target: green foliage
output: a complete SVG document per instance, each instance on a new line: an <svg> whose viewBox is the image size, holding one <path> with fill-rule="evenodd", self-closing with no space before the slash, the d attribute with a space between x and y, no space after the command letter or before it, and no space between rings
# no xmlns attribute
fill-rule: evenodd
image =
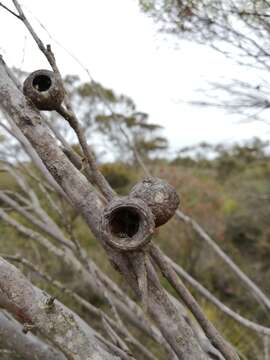
<svg viewBox="0 0 270 360"><path fill-rule="evenodd" d="M132 186L130 185L133 183L137 180L137 175L132 167L122 163L109 163L107 164L103 164L100 168L101 171L112 187L119 193L123 195L128 192L128 188Z"/></svg>
<svg viewBox="0 0 270 360"><path fill-rule="evenodd" d="M139 153L144 159L154 154L167 149L168 145L167 139L159 135L161 128L161 126L154 124L148 122L148 115L140 112L131 112L130 115L125 116L118 113L113 115L100 115L96 117L96 121L98 128L115 146L119 153L118 157L122 160L123 154L128 155L127 161L132 153L130 151L130 142L134 145ZM128 143L123 143L123 129L129 138Z"/></svg>
<svg viewBox="0 0 270 360"><path fill-rule="evenodd" d="M207 42L218 39L229 42L233 42L233 30L237 29L238 24L236 20L241 20L242 24L248 23L252 25L254 30L256 26L263 29L268 23L268 16L269 4L267 0L253 1L240 0L232 3L228 2L223 4L218 0L137 0L143 12L151 16L161 26L161 30L182 36L187 36L191 35L193 39L201 41L203 39ZM243 25L238 34L234 34L242 41L242 30L246 28ZM227 39L221 36L227 31ZM217 33L220 29L220 34Z"/></svg>
<svg viewBox="0 0 270 360"><path fill-rule="evenodd" d="M5 171L0 171L0 190L4 190L8 189L12 191L19 191L18 186L15 180ZM0 165L1 167L1 163L0 161Z"/></svg>
<svg viewBox="0 0 270 360"><path fill-rule="evenodd" d="M206 93L200 100L189 101L192 105L222 108L229 113L238 114L240 120L260 120L268 122L269 100L268 76L269 72L269 46L270 16L268 0L250 1L242 0L232 1L210 0L139 0L142 11L152 17L157 24L160 31L173 35L173 40L185 39L207 46L230 59L235 61L238 66L243 66L244 72L247 65L252 71L253 76L242 76L240 71L238 77L222 78L212 81L205 89L201 89L201 94Z"/></svg>
<svg viewBox="0 0 270 360"><path fill-rule="evenodd" d="M238 174L243 171L248 172L254 164L257 171L267 173L269 170L269 164L266 152L269 147L269 142L260 140L256 137L242 144L234 144L230 146L226 146L222 144L214 145L206 143L201 143L197 145L186 147L179 150L177 156L173 159L172 164L179 165L183 165L187 167L205 168L210 169L215 169L217 176L220 181L226 181L232 174Z"/></svg>
<svg viewBox="0 0 270 360"><path fill-rule="evenodd" d="M101 93L107 101L111 103L116 103L118 100L115 94L112 89L108 89L103 87L100 83L82 83L78 85L77 91L78 95L82 97L83 98L95 98L95 96L98 100L100 96Z"/></svg>
<svg viewBox="0 0 270 360"><path fill-rule="evenodd" d="M247 215L243 216L236 215L238 216L234 216L228 217L226 227L226 231L225 236L231 240L243 253L252 252L254 248L259 241L259 239L262 234L260 227Z"/></svg>
<svg viewBox="0 0 270 360"><path fill-rule="evenodd" d="M144 11L148 13L153 11L154 9L154 0L141 0L140 3L141 6L143 10Z"/></svg>
<svg viewBox="0 0 270 360"><path fill-rule="evenodd" d="M199 9L200 11L203 4L207 3L209 7L209 22L216 13L214 10L214 6L217 0L207 0L206 2L199 0L186 0L182 1L174 0L139 0L139 4L142 10L149 15L161 25L161 29L166 32L175 33L185 33L193 30L191 27L193 20Z"/></svg>
<svg viewBox="0 0 270 360"><path fill-rule="evenodd" d="M194 217L235 261L266 293L270 292L269 278L270 274L270 210L269 206L270 192L269 182L270 172L270 157L267 151L267 145L257 140L246 144L229 147L220 146L212 147L200 144L198 153L195 146L191 151L185 151L172 162L165 159L149 161L151 172L156 176L166 178L180 193L182 210ZM157 229L154 239L166 253L230 307L247 317L270 327L269 319L246 290L240 286L239 282L229 270L201 239L196 236L191 230L173 219L167 224ZM106 305L93 294L86 293L78 278L78 274L73 274L70 270L32 240L21 235L15 230L0 221L0 248L7 253L20 253L34 263L40 264L41 268L80 293L96 305L106 309ZM194 294L208 316L227 338L249 360L255 360L260 352L261 344L256 335L228 318L194 291ZM111 266L103 249L90 232L84 222L72 208L60 202L59 206L64 206L66 216L76 238L101 268L113 278L117 283L121 283L121 277ZM100 165L101 170L109 182L119 194L126 195L133 184L144 175L141 171L123 162L115 162ZM69 298L42 281L33 274L27 274L32 281L57 297L88 320L87 315L82 308ZM31 186L38 194L43 207L64 231L68 231L63 220L52 208L48 200L40 190L34 180L29 178ZM220 176L221 161L225 156L236 166L227 174L225 179ZM5 172L0 172L0 189L18 189ZM10 215L24 224L30 225L12 210ZM167 290L171 292L171 287L162 279ZM153 346L150 340L147 345L151 350ZM33 171L31 164L23 164ZM211 151L215 151L215 157L211 156ZM205 156L202 149L208 152ZM145 341L140 337L140 341Z"/></svg>
<svg viewBox="0 0 270 360"><path fill-rule="evenodd" d="M241 268L248 275L263 289L265 293L269 293L270 287L268 283L270 263L270 227L269 222L270 214L269 201L270 197L269 176L270 157L268 143L255 139L242 145L237 144L229 147L221 146L212 146L210 152L203 152L200 144L199 149L200 157L196 148L185 150L172 162L169 168L165 165L164 175L173 183L177 185L182 201L182 206L185 212L190 213L210 234ZM257 306L253 298L240 286L239 282L226 267L193 232L183 227L181 232L180 227L172 222L162 227L158 232L158 239L166 252L189 271L197 279L229 306L247 317L269 327L269 321L265 316L264 311ZM209 317L227 338L243 354L243 358L252 360L260 357L261 340L253 333L226 317L197 294L197 298ZM233 167L224 169L224 159L229 160Z"/></svg>
<svg viewBox="0 0 270 360"><path fill-rule="evenodd" d="M159 134L162 128L161 126L150 122L146 113L138 111L135 104L132 99L124 95L118 95L112 89L104 88L101 84L94 82L81 82L78 77L69 75L64 79L69 92L71 101L76 111L83 123L84 130L87 136L92 138L97 137L106 142L106 148L111 145L113 158L122 161L134 161L133 154L130 147L130 142L136 146L141 156L145 157L155 155L161 151L166 150L167 146L167 140ZM124 130L129 138L128 142L123 141L123 132ZM58 126L62 126L61 122Z"/></svg>
<svg viewBox="0 0 270 360"><path fill-rule="evenodd" d="M225 215L228 216L236 212L238 207L238 206L237 202L233 199L232 199L229 198L224 200L223 209Z"/></svg>
<svg viewBox="0 0 270 360"><path fill-rule="evenodd" d="M216 149L217 153L216 164L219 179L225 180L233 173L247 170L254 164L256 164L256 168L258 163L262 166L265 162L265 149L269 146L269 142L264 142L256 138L252 139L254 140L248 142L243 145L237 144L229 148L225 148L224 146L217 146Z"/></svg>

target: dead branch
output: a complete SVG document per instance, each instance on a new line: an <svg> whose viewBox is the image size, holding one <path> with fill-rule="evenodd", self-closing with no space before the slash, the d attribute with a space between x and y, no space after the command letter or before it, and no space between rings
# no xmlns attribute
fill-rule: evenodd
<svg viewBox="0 0 270 360"><path fill-rule="evenodd" d="M90 314L102 320L105 320L110 326L114 328L117 333L129 343L133 345L140 352L141 352L145 359L152 360L157 360L154 355L141 344L136 339L128 330L120 319L118 312L112 302L112 307L114 308L114 312L119 320L117 322L110 317L104 312L91 304L79 295L65 286L60 282L54 279L49 275L27 260L19 255L12 255L0 254L2 257L8 261L21 263L23 265L31 271L39 275L44 280L72 298L79 304L85 308Z"/></svg>
<svg viewBox="0 0 270 360"><path fill-rule="evenodd" d="M110 360L118 358L105 351L95 337L94 332L87 324L74 313L55 300L49 304L50 296L35 287L24 277L20 271L0 257L0 271L1 275L0 282L0 306L6 309L11 313L24 325L25 331L34 328L40 332L44 337L48 339L69 358L71 358L76 355L85 360L95 356Z"/></svg>
<svg viewBox="0 0 270 360"><path fill-rule="evenodd" d="M84 218L95 236L100 240L112 262L118 267L136 293L138 294L138 290L136 278L132 272L126 257L122 254L106 245L106 239L100 237L100 227L99 227L103 206L98 197L91 189L86 179L69 161L57 145L54 139L50 134L36 110L30 106L22 95L13 84L6 73L4 68L0 66L0 94L4 95L5 101L1 101L1 105L12 117L34 147L51 173L69 197L71 201ZM155 318L160 318L163 314L163 320L167 323L167 327L161 326L163 335L171 345L180 358L191 358L196 355L198 359L205 359L205 355L199 346L185 322L181 322L178 316L174 318L174 322L179 322L177 326L168 326L172 319L169 313L163 309L170 301L162 297L162 307L160 303L160 291L150 291L149 295L152 305L152 313ZM172 341L172 336L175 340L180 332L184 333L188 333L190 340L180 345L176 340ZM171 309L174 307L171 303Z"/></svg>
<svg viewBox="0 0 270 360"><path fill-rule="evenodd" d="M170 258L166 257L167 260L173 268L178 275L185 280L197 291L204 297L211 302L220 310L224 313L229 316L240 324L260 334L270 336L270 328L261 325L247 319L236 312L232 310L224 304L217 298L212 294L201 284L190 275L180 266L173 262Z"/></svg>
<svg viewBox="0 0 270 360"><path fill-rule="evenodd" d="M179 279L167 260L160 250L157 245L152 245L150 252L151 256L160 268L163 274L171 284L177 292L185 304L190 310L204 331L210 341L223 355L227 359L237 359L238 357L235 351L221 336L217 330L211 322L207 319L196 300L192 296L183 283Z"/></svg>
<svg viewBox="0 0 270 360"><path fill-rule="evenodd" d="M228 266L233 272L241 281L244 285L244 286L250 290L256 300L270 309L270 300L254 282L245 274L243 272L232 260L216 243L207 233L195 220L190 217L186 215L178 209L176 213L176 217L187 225L191 226L194 231L198 234L200 238L206 242L211 248Z"/></svg>
<svg viewBox="0 0 270 360"><path fill-rule="evenodd" d="M23 326L13 318L9 315L0 310L0 330L1 340L5 345L6 348L13 351L27 359L32 358L33 354L40 360L65 360L67 359L64 354L54 348L36 336L31 333L27 334L27 337L23 332Z"/></svg>

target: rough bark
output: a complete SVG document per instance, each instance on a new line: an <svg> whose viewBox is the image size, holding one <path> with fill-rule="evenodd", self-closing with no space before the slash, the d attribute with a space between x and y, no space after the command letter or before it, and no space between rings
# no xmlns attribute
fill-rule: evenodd
<svg viewBox="0 0 270 360"><path fill-rule="evenodd" d="M50 297L39 289L33 286L20 271L0 257L0 306L7 310L22 323L25 329L34 329L39 332L53 343L55 347L61 350L68 359L85 360L93 359L98 360L117 360L118 358L105 351L95 336L95 332L77 315L56 300L52 301Z"/></svg>
<svg viewBox="0 0 270 360"><path fill-rule="evenodd" d="M17 88L9 77L4 67L0 65L0 102L1 106L15 122L33 146L54 178L68 196L73 205L83 216L93 233L103 244L111 260L121 271L135 292L139 295L136 277L131 268L130 259L118 252L109 248L100 237L100 219L103 209L103 205L96 193L86 179L70 162L58 146L46 127L43 123L38 111L31 106ZM170 310L164 319L166 326L161 326L162 324L158 321L162 334L167 340L170 339L170 344L180 359L184 360L189 359L208 359L195 338L188 325L183 326L184 322L177 317L172 317ZM152 314L155 319L161 318L160 310L162 306L167 306L169 303L172 310L173 306L169 300L164 297L162 292L154 290L155 286L153 282L149 295L152 306ZM177 342L178 337L189 337L189 342ZM154 279L149 278L150 282Z"/></svg>
<svg viewBox="0 0 270 360"><path fill-rule="evenodd" d="M29 359L46 360L65 360L67 359L62 352L59 351L47 344L31 333L27 334L23 333L23 326L9 316L6 315L2 312L0 312L0 337L1 345L5 348L10 350L14 352L25 360Z"/></svg>
<svg viewBox="0 0 270 360"><path fill-rule="evenodd" d="M43 247L47 249L50 253L57 257L59 261L63 261L68 267L72 269L74 273L80 276L80 280L86 291L94 294L104 301L104 291L108 292L113 303L121 315L136 327L159 343L163 345L167 352L170 352L170 348L164 340L157 328L146 319L140 307L126 295L122 291L106 274L102 272L90 258L87 258L87 263L88 271L69 249L61 249L56 247L46 238L40 234L22 225L8 215L0 208L0 219L4 220L5 222L27 237L36 241Z"/></svg>

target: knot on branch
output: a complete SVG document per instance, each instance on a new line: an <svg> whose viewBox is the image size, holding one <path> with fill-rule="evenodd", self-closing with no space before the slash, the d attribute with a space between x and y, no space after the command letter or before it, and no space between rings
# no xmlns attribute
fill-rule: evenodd
<svg viewBox="0 0 270 360"><path fill-rule="evenodd" d="M57 110L60 106L64 100L65 92L62 85L60 80L57 75L53 72L48 70L37 70L29 75L24 82L23 88L23 92L26 97L31 100L34 105L40 110Z"/></svg>
<svg viewBox="0 0 270 360"><path fill-rule="evenodd" d="M45 305L47 308L47 310L52 310L54 307L54 303L56 298L53 296L48 296L45 301Z"/></svg>
<svg viewBox="0 0 270 360"><path fill-rule="evenodd" d="M141 249L148 243L150 242L155 226L153 214L143 200L129 197L123 197L121 198L114 198L105 209L101 221L101 229L105 242L112 247L122 251L132 251Z"/></svg>
<svg viewBox="0 0 270 360"><path fill-rule="evenodd" d="M24 323L26 324L23 324L22 332L25 334L29 333L27 332L34 330L32 329L36 329L36 326L32 324Z"/></svg>
<svg viewBox="0 0 270 360"><path fill-rule="evenodd" d="M156 227L160 226L166 223L174 214L180 203L179 197L174 187L169 184L165 181L161 179L153 177L146 177L135 185L131 190L130 195L131 197L141 199L146 203L151 210L154 216L155 222Z"/></svg>

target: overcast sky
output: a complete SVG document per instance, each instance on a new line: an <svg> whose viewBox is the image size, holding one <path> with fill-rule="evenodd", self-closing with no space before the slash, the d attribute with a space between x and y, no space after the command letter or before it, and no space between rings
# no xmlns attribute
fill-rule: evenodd
<svg viewBox="0 0 270 360"><path fill-rule="evenodd" d="M196 90L205 86L207 80L214 80L220 77L245 76L244 71L209 48L181 41L175 47L175 40L157 33L157 29L153 21L140 12L136 0L90 0L62 1L48 0L44 1L30 0L21 0L21 3L43 41L52 45L58 64L63 74L77 74L86 80L87 76L82 68L58 44L54 42L38 23L36 18L44 25L54 39L71 52L89 69L94 79L104 85L133 98L139 110L149 113L151 121L163 125L172 149L205 141L213 143L239 141L256 136L269 139L269 130L266 125L257 123L239 124L236 118L224 114L222 110L192 108L182 103L181 100L195 99L198 94ZM46 62L21 23L17 19L0 8L0 51L8 64L31 71L48 66ZM5 0L4 4L12 8L12 0Z"/></svg>

